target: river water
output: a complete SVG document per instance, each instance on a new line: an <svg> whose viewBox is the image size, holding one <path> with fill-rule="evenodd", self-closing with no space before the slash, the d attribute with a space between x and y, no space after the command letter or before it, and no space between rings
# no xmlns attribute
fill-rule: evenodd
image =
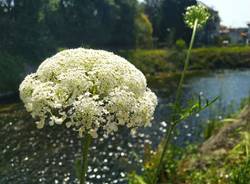
<svg viewBox="0 0 250 184"><path fill-rule="evenodd" d="M33 121L20 103L1 105L0 112L0 184L37 184L41 183L48 184L66 184L77 183L74 167L74 162L75 158L80 157L81 143L77 137L77 133L66 129L62 127L47 127L41 130L37 130ZM139 131L135 136L131 136L127 129L122 129L114 135L109 137L102 137L92 143L88 173L88 179L89 183L98 184L113 184L117 183L121 184L126 183L126 173L134 170L138 171L143 160L144 145L148 144L154 147L158 144L163 136L167 126L166 121L169 115L169 109L167 105L173 98L175 90L167 94L163 93L164 89L154 89L158 95L159 103L155 115L155 119L151 127ZM208 109L181 123L178 128L178 133L174 138L174 144L178 144L182 146L186 144L199 142L203 139L202 135L205 124L211 119L221 119L230 113L235 112L239 109L242 100L250 95L250 70L224 70L198 75L190 78L185 82L183 104L184 104L192 97L196 95L200 95L209 99L219 96L219 100Z"/></svg>

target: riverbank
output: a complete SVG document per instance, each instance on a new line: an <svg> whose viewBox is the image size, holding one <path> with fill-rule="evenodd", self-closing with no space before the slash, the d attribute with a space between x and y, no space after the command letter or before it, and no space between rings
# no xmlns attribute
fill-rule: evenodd
<svg viewBox="0 0 250 184"><path fill-rule="evenodd" d="M217 122L217 126L221 127L219 129L215 129L214 132L208 140L207 140L201 145L192 153L184 155L178 165L177 172L178 179L180 178L178 183L188 184L191 183L198 183L205 184L209 183L218 184L245 184L249 182L250 178L250 156L249 152L250 148L250 107L248 104L236 117L222 120L221 122Z"/></svg>
<svg viewBox="0 0 250 184"><path fill-rule="evenodd" d="M225 69L246 68L250 68L250 47L209 47L207 48L199 48L193 49L191 58L190 59L190 70L204 70ZM118 54L119 54L127 59L146 74L156 75L156 74L164 72L177 72L182 69L183 61L185 57L185 50L165 49L165 50L162 49L158 50L141 50L119 51Z"/></svg>
<svg viewBox="0 0 250 184"><path fill-rule="evenodd" d="M211 122L214 126L208 125L207 129L210 129L210 134L202 144L198 145L192 145L186 148L181 148L170 146L169 150L164 160L163 169L160 175L160 179L159 183L170 184L193 184L191 183L204 184L210 183L217 184L245 184L249 182L250 178L250 104L249 98L244 103L244 107L239 113L235 114L228 118L218 121ZM129 184L145 184L149 183L154 171L155 165L159 159L159 153L162 149L161 144L153 155L146 151L145 156L144 168L146 172L141 177L132 172L129 178Z"/></svg>

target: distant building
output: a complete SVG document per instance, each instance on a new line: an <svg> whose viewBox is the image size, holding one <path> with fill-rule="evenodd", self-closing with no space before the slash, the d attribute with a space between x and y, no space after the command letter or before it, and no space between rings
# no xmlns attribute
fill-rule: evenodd
<svg viewBox="0 0 250 184"><path fill-rule="evenodd" d="M206 7L210 13L212 15L211 16L208 22L203 30L198 33L198 36L197 41L201 44L210 45L222 43L223 45L236 44L246 44L250 45L250 22L248 23L246 27L238 28L232 28L221 25L220 22L219 12L208 6L199 0L198 3Z"/></svg>
<svg viewBox="0 0 250 184"><path fill-rule="evenodd" d="M248 25L248 31L247 44L248 46L250 43L250 22L246 25Z"/></svg>
<svg viewBox="0 0 250 184"><path fill-rule="evenodd" d="M229 28L225 26L220 26L220 34L223 39L224 39L223 41L227 40L229 44L246 44L248 42L249 36L249 30L250 28L245 27L241 28Z"/></svg>
<svg viewBox="0 0 250 184"><path fill-rule="evenodd" d="M228 36L229 34L230 39L230 43L233 44L245 44L246 42L248 31L248 29L246 28L230 28L229 31Z"/></svg>

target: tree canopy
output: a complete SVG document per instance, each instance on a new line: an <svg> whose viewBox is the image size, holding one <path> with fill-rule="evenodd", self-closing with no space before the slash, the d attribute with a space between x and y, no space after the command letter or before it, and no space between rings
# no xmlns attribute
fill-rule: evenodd
<svg viewBox="0 0 250 184"><path fill-rule="evenodd" d="M186 7L191 5L196 4L196 0L146 0L140 3L136 0L0 0L0 40L0 49L7 52L20 55L37 60L41 60L41 58L46 57L54 52L59 48L73 48L82 46L84 47L101 48L115 50L121 49L148 48L152 46L153 38L155 42L168 44L175 43L176 40L181 39L188 40L190 36L190 30L184 25L183 17Z"/></svg>

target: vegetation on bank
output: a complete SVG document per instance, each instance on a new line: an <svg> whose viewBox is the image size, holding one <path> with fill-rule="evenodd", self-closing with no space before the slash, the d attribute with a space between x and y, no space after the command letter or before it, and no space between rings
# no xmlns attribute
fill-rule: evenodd
<svg viewBox="0 0 250 184"><path fill-rule="evenodd" d="M154 74L157 72L167 72L174 71L177 69L176 68L174 64L175 63L167 62L167 60L171 52L170 50L159 49L157 50L128 50L118 51L118 55L119 54L124 57L142 71L146 74Z"/></svg>
<svg viewBox="0 0 250 184"><path fill-rule="evenodd" d="M191 58L190 59L190 70L199 70L222 69L232 69L237 68L250 67L250 47L207 47L205 48L199 48L193 49ZM145 50L140 50L120 51L119 54L125 57L145 73L148 74L155 75L156 73L169 72L176 72L182 69L183 64L182 61L185 56L186 50L177 48L179 49L175 49Z"/></svg>
<svg viewBox="0 0 250 184"><path fill-rule="evenodd" d="M202 48L194 49L192 58L191 59L191 67L194 69L199 69L203 68L208 69L223 69L227 68L231 69L238 68L246 67L250 67L250 47L246 47L242 46L244 47L219 47L221 48L216 47L206 48Z"/></svg>
<svg viewBox="0 0 250 184"><path fill-rule="evenodd" d="M204 142L200 145L191 145L186 148L180 148L175 146L171 146L164 159L164 170L161 172L160 183L169 184L189 184L193 183L198 184L205 184L209 183L218 184L245 184L249 182L250 178L250 113L249 98L243 102L245 106L238 115L233 115L229 118L222 120L213 122L213 126L208 125L204 131L205 135L207 131L211 132ZM135 173L131 173L129 176L129 184L146 184L151 182L152 175L155 171L155 163L157 163L159 159L159 153L162 148L161 144L154 153L149 153L145 148L145 155L143 169L144 167L144 174L139 176Z"/></svg>

